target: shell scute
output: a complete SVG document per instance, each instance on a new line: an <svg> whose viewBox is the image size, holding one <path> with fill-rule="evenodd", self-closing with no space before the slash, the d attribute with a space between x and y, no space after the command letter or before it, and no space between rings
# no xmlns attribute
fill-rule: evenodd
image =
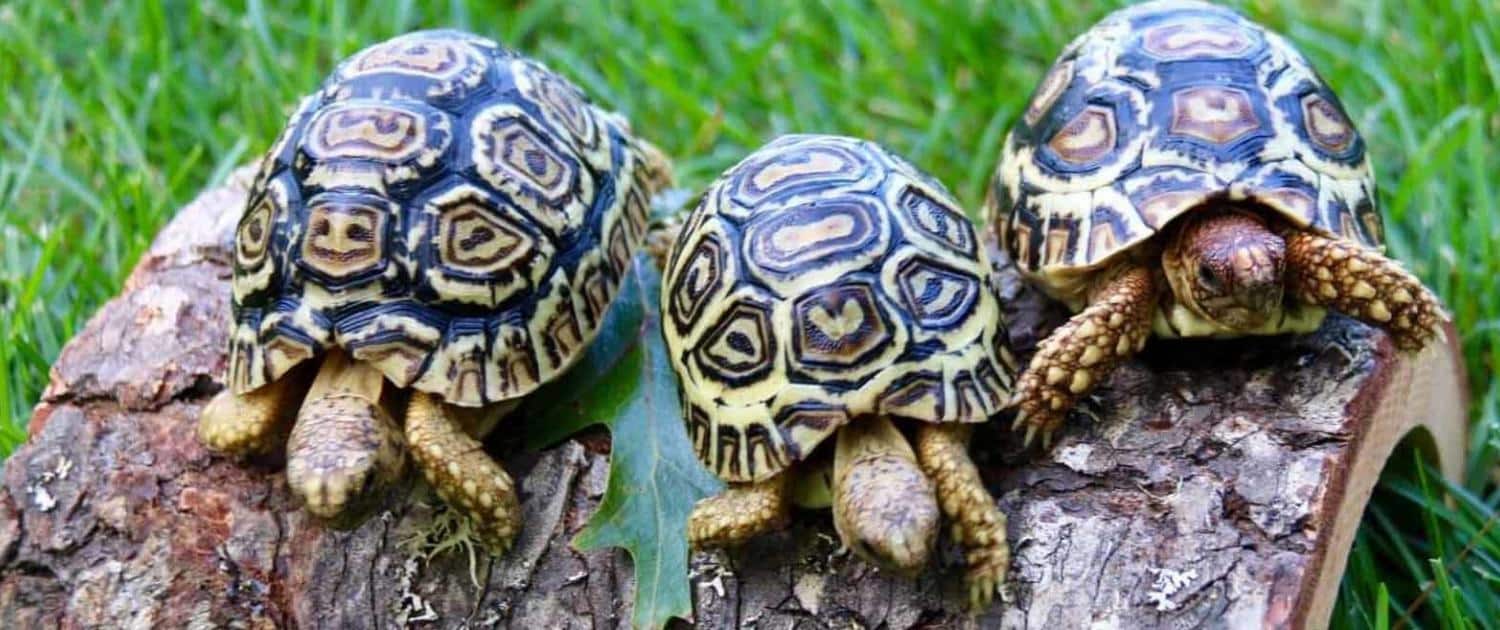
<svg viewBox="0 0 1500 630"><path fill-rule="evenodd" d="M1167 0L1119 9L1068 45L1045 76L1006 140L984 212L1023 273L1056 297L1075 301L1087 283L1078 280L1151 237L1171 221L1218 198L1258 204L1294 223L1371 247L1381 246L1380 219L1374 208L1372 175L1364 144L1341 103L1303 57L1288 41L1230 10L1195 1Z"/></svg>
<svg viewBox="0 0 1500 630"><path fill-rule="evenodd" d="M486 39L456 31L422 31L375 44L342 62L318 91L301 102L264 161L236 233L230 381L237 392L255 390L335 343L380 369L392 382L440 395L451 404L478 406L524 395L568 367L591 340L614 296L622 273L644 236L645 204L664 177L643 161L656 151L631 135L621 117L594 106L578 88L541 65Z"/></svg>
<svg viewBox="0 0 1500 630"><path fill-rule="evenodd" d="M1001 339L1005 336L986 253L978 245L974 229L942 185L875 144L844 137L798 135L779 138L746 158L712 185L688 219L668 261L662 298L669 358L681 378L690 437L700 458L723 478L734 481L761 480L806 457L841 426L873 413L931 422L979 422L996 412L1009 397L1014 365Z"/></svg>

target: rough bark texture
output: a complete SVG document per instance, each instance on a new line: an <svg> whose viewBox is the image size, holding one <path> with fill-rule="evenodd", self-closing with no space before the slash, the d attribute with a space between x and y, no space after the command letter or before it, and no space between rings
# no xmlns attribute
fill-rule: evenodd
<svg viewBox="0 0 1500 630"><path fill-rule="evenodd" d="M976 434L976 456L1009 521L1014 561L1006 601L976 617L965 617L958 551L946 542L942 568L916 580L889 578L839 552L827 513L800 513L792 528L733 553L697 554L692 563L697 622L704 627L1078 627L1320 625L1326 618L1354 526L1385 456L1417 415L1433 427L1434 449L1447 456L1462 448L1461 370L1450 347L1434 348L1415 360L1397 355L1384 335L1339 317L1313 336L1221 342L1155 342L1103 386L1084 414L1075 414L1050 454L1019 452L1019 441L996 425ZM327 530L301 513L286 492L277 459L242 465L208 454L193 438L198 411L220 384L227 313L227 243L248 175L241 170L227 186L207 192L169 224L116 298L64 350L30 425L30 440L6 462L0 504L0 627L601 627L628 625L633 587L629 559L620 552L579 553L567 545L601 498L607 469L601 436L585 436L538 454L491 442L521 484L527 523L515 549L501 561L479 560L474 578L462 553L421 560L402 541L431 526L435 501L419 486L402 506L349 533ZM1024 355L1061 315L1006 274L1015 341Z"/></svg>

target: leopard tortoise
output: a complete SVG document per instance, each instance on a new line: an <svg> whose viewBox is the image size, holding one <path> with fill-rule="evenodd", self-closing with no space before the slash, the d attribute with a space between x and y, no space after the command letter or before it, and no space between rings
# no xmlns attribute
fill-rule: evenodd
<svg viewBox="0 0 1500 630"><path fill-rule="evenodd" d="M662 302L664 332L671 363L680 376L690 438L702 462L731 484L726 493L700 501L689 520L689 539L695 547L732 545L784 524L794 492L788 478L828 470L812 460L816 446L833 437L831 500L836 528L845 546L876 564L901 573L920 571L935 545L940 510L952 520L955 538L966 550L971 601L987 604L1008 569L1005 521L966 452L970 425L987 419L1009 399L1014 372L985 253L973 227L941 185L874 143L837 136L791 135L773 141L724 173L686 220L666 265Z"/></svg>
<svg viewBox="0 0 1500 630"><path fill-rule="evenodd" d="M568 368L590 342L646 229L648 198L670 178L669 166L657 150L634 136L624 118L596 107L575 86L538 63L478 36L450 30L410 33L366 48L341 63L316 93L304 99L261 165L234 236L229 387L203 411L199 439L214 451L238 455L269 452L286 440L288 485L311 513L339 525L358 524L380 503L403 469L407 451L443 500L473 521L480 541L500 553L521 525L513 481L476 441L523 396Z"/></svg>
<svg viewBox="0 0 1500 630"><path fill-rule="evenodd" d="M1415 351L1438 336L1443 313L1435 297L1396 262L1382 255L1383 235L1367 148L1338 99L1301 54L1284 39L1228 9L1200 2L1175 0L1138 5L1115 12L1068 45L1043 79L1008 137L991 188L986 219L1024 276L1046 293L1068 304L1077 314L1042 341L1017 384L1017 425L1027 427L1027 443L1040 431L1045 445L1075 402L1143 346L1148 337L1233 336L1305 332L1318 328L1327 310L1339 311L1388 331L1397 347Z"/></svg>

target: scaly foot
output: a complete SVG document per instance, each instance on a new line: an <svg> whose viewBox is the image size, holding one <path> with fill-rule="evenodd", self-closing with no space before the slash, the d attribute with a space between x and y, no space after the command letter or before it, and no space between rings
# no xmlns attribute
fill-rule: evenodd
<svg viewBox="0 0 1500 630"><path fill-rule="evenodd" d="M722 493L699 501L692 511L687 527L690 546L694 548L732 547L758 535L784 526L789 516L789 503L787 499L786 474L778 474L770 479L750 484L734 484Z"/></svg>
<svg viewBox="0 0 1500 630"><path fill-rule="evenodd" d="M214 397L202 410L197 430L198 440L211 450L233 456L261 455L272 452L285 443L288 428L297 412L300 399L307 386L306 379L294 374L289 374L258 389L244 394L236 394L227 388Z"/></svg>
<svg viewBox="0 0 1500 630"><path fill-rule="evenodd" d="M1341 312L1386 330L1400 350L1416 352L1433 340L1443 338L1441 324L1446 317L1436 297L1413 275L1390 258L1352 243L1301 231L1287 233L1288 288L1297 299Z"/></svg>
<svg viewBox="0 0 1500 630"><path fill-rule="evenodd" d="M1012 403L1018 410L1013 428L1026 427L1025 444L1029 446L1039 434L1044 447L1050 446L1051 438L1077 400L1090 391L1128 357L1141 350L1149 337L1156 290L1151 271L1145 267L1133 266L1115 273L1093 293L1089 305L1043 340L1018 381Z"/></svg>
<svg viewBox="0 0 1500 630"><path fill-rule="evenodd" d="M423 392L414 392L408 406L406 421L406 438L415 460L427 481L447 504L469 518L481 542L496 555L501 555L508 549L520 527L521 512L513 480L499 464L485 453L481 443L467 435L457 413L436 396Z"/></svg>
<svg viewBox="0 0 1500 630"><path fill-rule="evenodd" d="M994 499L985 488L967 450L969 426L956 424L925 424L917 431L917 456L924 472L936 485L938 503L951 521L953 538L964 548L968 568L966 574L971 609L978 610L987 607L1005 580L1010 560L1006 534L1006 517L999 510Z"/></svg>

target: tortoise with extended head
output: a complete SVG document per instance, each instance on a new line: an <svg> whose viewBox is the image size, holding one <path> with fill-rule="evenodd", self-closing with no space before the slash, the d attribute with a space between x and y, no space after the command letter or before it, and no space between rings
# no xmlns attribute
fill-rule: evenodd
<svg viewBox="0 0 1500 630"><path fill-rule="evenodd" d="M1331 308L1388 331L1398 348L1415 351L1439 335L1440 303L1416 278L1381 253L1383 234L1366 147L1335 95L1290 43L1230 10L1198 2L1151 2L1117 11L1070 44L1048 72L1008 138L992 186L986 217L1024 277L1078 313L1044 340L1018 382L1018 424L1047 441L1072 405L1144 344L1150 334L1167 337L1252 335L1311 331Z"/></svg>
<svg viewBox="0 0 1500 630"><path fill-rule="evenodd" d="M591 340L646 229L648 199L669 177L668 165L652 146L634 137L623 118L595 107L577 88L545 67L485 39L453 30L406 34L368 48L343 62L319 91L304 100L263 162L234 237L229 388L205 408L199 430L200 439L213 450L237 455L271 451L287 436L287 483L311 513L345 526L362 521L401 472L408 448L422 473L449 504L472 518L482 542L502 552L520 525L513 481L476 441L518 399L568 368Z"/></svg>
<svg viewBox="0 0 1500 630"><path fill-rule="evenodd" d="M935 543L940 509L954 521L954 537L966 548L973 601L987 603L1008 567L1004 520L966 453L969 427L996 412L1009 396L1014 374L986 257L972 226L941 185L873 143L835 136L784 136L750 155L713 184L687 219L664 270L663 327L671 362L680 377L691 441L703 463L732 485L724 494L701 501L690 518L689 536L694 546L731 545L780 525L788 513L791 473L817 472L817 464L805 462L822 442L833 437L832 504L836 527L845 545L874 563L908 574L923 567Z"/></svg>

